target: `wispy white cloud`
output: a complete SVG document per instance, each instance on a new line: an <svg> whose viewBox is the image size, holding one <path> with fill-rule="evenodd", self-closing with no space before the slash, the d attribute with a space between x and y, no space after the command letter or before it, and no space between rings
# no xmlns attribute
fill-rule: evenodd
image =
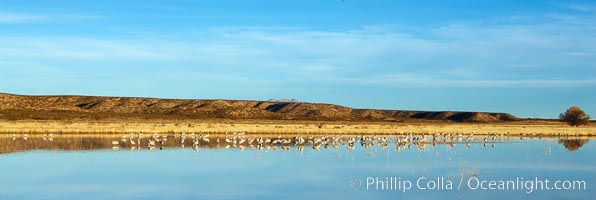
<svg viewBox="0 0 596 200"><path fill-rule="evenodd" d="M545 87L592 87L596 86L596 79L576 80L563 80L541 79L502 80L470 79L451 79L429 78L424 78L420 76L413 76L415 77L396 75L385 75L383 76L357 77L358 78L330 78L327 80L333 80L337 82L342 82L363 84L372 85L383 85L389 87L463 87L467 88L474 87L513 87L517 88L522 87L528 88Z"/></svg>
<svg viewBox="0 0 596 200"><path fill-rule="evenodd" d="M584 12L596 12L596 5L581 4L565 2L550 2L551 5L558 7L575 11Z"/></svg>
<svg viewBox="0 0 596 200"><path fill-rule="evenodd" d="M160 61L152 64L174 68L181 66L199 71L210 71L214 74L234 74L238 77L255 77L251 79L283 79L292 82L313 82L389 86L402 85L432 87L437 86L470 87L552 87L556 86L571 87L586 85L595 86L596 66L596 36L592 31L591 19L566 18L537 23L504 23L488 24L480 22L451 23L414 33L392 25L374 26L342 30L317 30L301 27L224 27L205 30L179 38L154 38L150 37L131 39L118 38L34 37L0 37L0 56L6 62L30 61L42 66L51 60L55 65L73 66L79 61L93 61L98 65L124 65L140 61L147 62Z"/></svg>
<svg viewBox="0 0 596 200"><path fill-rule="evenodd" d="M73 38L57 37L36 37L32 38L26 37L4 37L0 39L4 45L0 47L0 53L5 57L12 58L16 60L28 60L28 58L33 58L33 60L42 61L49 59L63 59L65 62L79 60L152 60L175 59L184 54L185 47L172 43L157 41L128 41L105 39Z"/></svg>
<svg viewBox="0 0 596 200"><path fill-rule="evenodd" d="M71 14L43 14L21 13L4 13L0 12L0 24L12 24L29 23L52 22L70 21L77 20L92 20L105 18L105 16L95 15Z"/></svg>
<svg viewBox="0 0 596 200"><path fill-rule="evenodd" d="M46 20L49 18L47 16L43 15L26 14L8 13L0 13L0 24L3 23L27 23L41 21Z"/></svg>
<svg viewBox="0 0 596 200"><path fill-rule="evenodd" d="M395 74L414 73L425 75L424 79L403 79L409 82L440 85L454 85L459 86L474 82L471 86L507 86L522 85L550 87L554 85L565 86L580 85L591 82L584 72L593 73L596 52L591 46L596 45L596 37L586 28L567 23L559 22L544 24L492 25L481 25L473 23L464 23L450 24L435 28L425 33L431 37L420 37L389 26L365 28L341 31L318 31L294 29L288 31L284 29L275 31L256 28L240 28L217 32L225 37L218 40L245 51L265 51L260 58L247 63L258 63L262 66L278 66L295 72L308 66L326 66L327 74L315 74L308 72L300 74L310 78L328 79L327 73L342 77L348 77L356 74L366 76L391 73ZM576 23L587 25L581 21ZM393 77L397 79L405 77Z"/></svg>

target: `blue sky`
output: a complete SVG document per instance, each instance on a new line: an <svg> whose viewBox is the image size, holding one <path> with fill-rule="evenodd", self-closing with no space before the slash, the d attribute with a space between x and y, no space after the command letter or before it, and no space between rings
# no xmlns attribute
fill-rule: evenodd
<svg viewBox="0 0 596 200"><path fill-rule="evenodd" d="M330 0L264 0L244 1L234 0L202 1L180 0L164 1L150 0L134 1L112 0L38 0L34 1L0 0L0 92L37 95L50 94L68 94L122 96L142 96L167 98L242 99L296 98L302 101L339 104L357 108L483 111L507 112L523 117L541 117L554 118L572 104L580 106L589 113L596 113L596 6L593 1L438 1Z"/></svg>

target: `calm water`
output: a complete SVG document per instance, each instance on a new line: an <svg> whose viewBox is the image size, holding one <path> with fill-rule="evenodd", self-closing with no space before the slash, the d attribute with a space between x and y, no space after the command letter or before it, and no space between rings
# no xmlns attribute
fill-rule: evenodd
<svg viewBox="0 0 596 200"><path fill-rule="evenodd" d="M485 141L480 136L466 145L466 141L438 142L434 145L430 142L397 146L394 137L389 137L386 144L376 138L374 144L361 145L359 137L351 148L345 136L336 144L321 145L318 150L306 142L302 145L291 144L259 145L254 140L250 145L246 142L241 145L226 142L224 138L211 137L209 142L201 140L196 146L190 136L182 144L180 137L169 136L162 144L156 143L152 150L147 147L150 136L140 140L132 139L137 144L133 146L128 138L124 143L118 135L113 138L97 137L57 136L45 138L41 136L29 136L26 141L21 135L14 138L8 135L1 138L0 161L0 199L217 199L368 199L372 198L391 199L401 198L424 199L432 198L453 199L563 199L582 198L589 199L596 194L596 177L595 144L586 139L534 138L507 138ZM530 192L526 189L492 190L472 189L476 180L497 181L518 180L521 177L526 185L528 180L571 181L584 181L586 187L567 190L534 190ZM385 189L374 178L384 181L387 176L395 183L392 187L386 182L382 183ZM412 184L410 189L405 189L408 182ZM426 190L418 187L417 183L421 184ZM431 190L433 185L440 189ZM447 185L452 181L452 189Z"/></svg>

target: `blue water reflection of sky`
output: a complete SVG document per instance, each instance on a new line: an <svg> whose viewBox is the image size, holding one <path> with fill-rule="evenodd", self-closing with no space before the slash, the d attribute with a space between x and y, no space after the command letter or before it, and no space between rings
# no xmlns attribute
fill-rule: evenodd
<svg viewBox="0 0 596 200"><path fill-rule="evenodd" d="M415 147L397 152L392 144L385 150L375 147L366 149L359 146L354 151L346 151L344 145L338 150L330 148L316 151L307 146L302 154L295 147L290 151L272 150L260 151L248 148L243 151L236 149L201 148L197 153L190 148L181 149L173 147L151 151L144 149L132 151L125 149L120 150L68 151L38 150L0 155L1 177L0 199L220 199L324 199L328 198L343 199L394 198L403 197L418 199L436 198L453 199L547 199L588 198L596 193L593 186L596 180L596 161L592 160L596 146L589 142L577 151L569 151L555 140L541 140L533 139L515 143L498 144L494 147L474 143L469 149L460 144L453 148L443 145L429 146L424 150L419 150ZM419 177L452 177L456 188L462 169L467 173L472 169L477 169L478 177L488 180L514 179L519 176L526 179L541 178L568 180L585 180L588 186L586 191L537 191L527 194L523 191L424 191L413 189L404 193L399 191L366 191L363 187L356 190L350 187L350 180L357 178L394 176L414 181ZM516 138L507 142L519 142Z"/></svg>

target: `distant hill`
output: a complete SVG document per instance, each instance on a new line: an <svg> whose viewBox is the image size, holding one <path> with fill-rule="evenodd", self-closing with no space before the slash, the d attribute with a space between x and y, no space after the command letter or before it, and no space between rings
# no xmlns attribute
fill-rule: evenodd
<svg viewBox="0 0 596 200"><path fill-rule="evenodd" d="M270 101L234 100L200 100L118 97L74 96L29 96L0 93L0 119L16 120L21 119L35 119L46 120L122 118L130 117L135 118L193 119L264 119L281 120L364 121L390 121L397 122L438 121L467 122L488 122L511 121L519 119L511 114L503 113L469 112L435 111L380 110L372 109L356 109L338 105L300 102L296 101Z"/></svg>

